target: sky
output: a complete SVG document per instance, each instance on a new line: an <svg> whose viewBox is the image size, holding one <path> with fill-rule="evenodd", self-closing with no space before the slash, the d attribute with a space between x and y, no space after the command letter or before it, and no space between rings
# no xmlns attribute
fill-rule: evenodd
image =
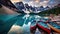
<svg viewBox="0 0 60 34"><path fill-rule="evenodd" d="M22 1L24 3L28 3L30 5L37 7L42 6L46 7L47 6L51 6L49 7L53 6L52 7L58 4L59 2L60 4L60 0L12 0L12 2L17 2Z"/></svg>

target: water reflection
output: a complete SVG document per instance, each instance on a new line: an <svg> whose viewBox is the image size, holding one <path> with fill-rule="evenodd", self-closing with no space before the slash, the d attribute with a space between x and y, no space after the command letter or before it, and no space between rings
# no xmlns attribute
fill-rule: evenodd
<svg viewBox="0 0 60 34"><path fill-rule="evenodd" d="M30 22L27 22L27 24L25 24L28 18L27 16L29 15L24 15L26 16L22 15L18 15L17 17L17 21L16 22L12 27L8 33L9 34L30 34ZM26 18L26 19L25 20L25 18Z"/></svg>
<svg viewBox="0 0 60 34"><path fill-rule="evenodd" d="M26 14L28 15L20 15L16 16L17 18L17 20L14 25L13 25L8 33L9 34L14 34L12 33L16 34L14 33L21 34L30 34L30 26L32 21L36 19L34 18L39 18L37 17L41 18L37 15L32 15Z"/></svg>
<svg viewBox="0 0 60 34"><path fill-rule="evenodd" d="M20 14L20 15L0 15L0 21L1 23L0 23L0 26L1 28L0 28L0 31L2 34L7 34L8 31L8 34L30 34L30 26L35 26L36 25L36 22L34 20L39 21L40 20L46 21L48 18L46 17L46 18L44 17L45 19L44 20L42 16L39 16L39 15L29 15L29 14L25 15L24 14L23 15ZM46 24L41 22L39 24L45 27L46 28L49 28ZM54 24L56 27L58 26L59 27L58 25L56 26L56 24ZM53 25L53 24L52 24ZM3 33L2 32L3 32Z"/></svg>
<svg viewBox="0 0 60 34"><path fill-rule="evenodd" d="M17 16L17 20L10 30L8 34L13 34L14 33L14 34L17 33L17 34L30 34L30 27L31 25L35 25L32 23L33 20L37 20L38 22L39 18L41 18L41 16L38 15L29 15L29 14L26 14L26 15L19 15ZM36 23L35 24L36 24Z"/></svg>

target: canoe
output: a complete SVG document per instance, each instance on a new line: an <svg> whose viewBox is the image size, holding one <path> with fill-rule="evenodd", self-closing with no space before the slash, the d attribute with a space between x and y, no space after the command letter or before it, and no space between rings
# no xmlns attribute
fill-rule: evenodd
<svg viewBox="0 0 60 34"><path fill-rule="evenodd" d="M36 24L36 25L32 27L31 25L30 29L31 31L35 30L34 31L38 28L40 31L40 29L47 33L48 34L50 34L51 30L49 30L49 29L44 27L39 24Z"/></svg>
<svg viewBox="0 0 60 34"><path fill-rule="evenodd" d="M48 26L54 31L58 33L60 33L60 29L58 29L47 23Z"/></svg>

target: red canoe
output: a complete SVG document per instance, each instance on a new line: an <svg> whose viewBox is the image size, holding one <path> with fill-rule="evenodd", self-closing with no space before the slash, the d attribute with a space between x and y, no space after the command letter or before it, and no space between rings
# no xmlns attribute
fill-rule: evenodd
<svg viewBox="0 0 60 34"><path fill-rule="evenodd" d="M48 34L50 34L51 30L48 29L44 27L39 24L36 24L36 25L32 27L31 25L30 30L33 31L34 30L35 32L36 28L37 28L42 30Z"/></svg>

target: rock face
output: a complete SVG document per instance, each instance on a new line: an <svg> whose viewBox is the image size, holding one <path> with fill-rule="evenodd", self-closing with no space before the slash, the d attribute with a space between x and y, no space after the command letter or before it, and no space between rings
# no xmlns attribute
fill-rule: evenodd
<svg viewBox="0 0 60 34"><path fill-rule="evenodd" d="M1 3L0 5L0 9L2 7Z"/></svg>
<svg viewBox="0 0 60 34"><path fill-rule="evenodd" d="M0 8L0 14L16 14L18 13L2 5L2 8Z"/></svg>
<svg viewBox="0 0 60 34"><path fill-rule="evenodd" d="M10 0L0 0L0 4L4 5L4 6L16 8L12 3Z"/></svg>
<svg viewBox="0 0 60 34"><path fill-rule="evenodd" d="M0 14L17 14L17 12L13 11L13 10L17 10L17 9L10 0L0 0ZM11 9L12 9L12 10L11 10Z"/></svg>

